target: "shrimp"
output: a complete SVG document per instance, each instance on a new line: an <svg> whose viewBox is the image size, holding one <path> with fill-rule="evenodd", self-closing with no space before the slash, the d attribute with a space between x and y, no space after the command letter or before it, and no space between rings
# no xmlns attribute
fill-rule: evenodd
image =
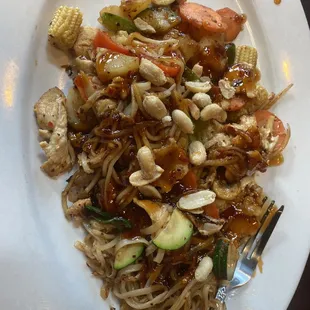
<svg viewBox="0 0 310 310"><path fill-rule="evenodd" d="M230 42L234 40L242 30L243 23L245 22L245 19L240 15L231 9L226 7L226 8L221 9L216 11L221 17L223 22L227 25L225 32L225 41Z"/></svg>
<svg viewBox="0 0 310 310"><path fill-rule="evenodd" d="M216 12L210 8L204 6L199 4L193 3L182 3L179 8L182 20L197 28L202 28L210 33L223 33L227 30L227 25L223 21L221 16Z"/></svg>

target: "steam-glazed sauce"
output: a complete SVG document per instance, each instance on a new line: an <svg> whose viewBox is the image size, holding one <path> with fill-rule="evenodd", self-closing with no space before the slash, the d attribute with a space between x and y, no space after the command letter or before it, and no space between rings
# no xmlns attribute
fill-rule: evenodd
<svg viewBox="0 0 310 310"><path fill-rule="evenodd" d="M235 65L231 67L227 73L225 75L226 78L231 82L234 87L236 87L237 92L250 93L248 92L254 91L256 87L256 83L260 80L261 76L260 71L256 68L252 68L252 66L245 63L241 63Z"/></svg>

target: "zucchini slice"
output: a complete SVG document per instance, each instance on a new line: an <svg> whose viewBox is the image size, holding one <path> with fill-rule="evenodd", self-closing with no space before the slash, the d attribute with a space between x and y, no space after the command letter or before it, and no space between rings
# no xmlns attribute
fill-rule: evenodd
<svg viewBox="0 0 310 310"><path fill-rule="evenodd" d="M138 30L133 22L126 18L110 13L105 12L101 14L101 24L107 28L108 30L118 32L116 31L122 30L126 31L129 33L134 32Z"/></svg>
<svg viewBox="0 0 310 310"><path fill-rule="evenodd" d="M152 7L154 8L149 8L141 12L138 16L139 17L154 28L158 34L162 34L166 33L181 22L181 18L173 11L168 7Z"/></svg>
<svg viewBox="0 0 310 310"><path fill-rule="evenodd" d="M193 232L193 225L190 220L185 217L182 212L175 208L170 219L166 226L160 230L156 237L153 239L153 243L159 248L166 250L175 250L180 248L187 243L191 236Z"/></svg>
<svg viewBox="0 0 310 310"><path fill-rule="evenodd" d="M238 259L238 252L231 240L225 239L219 239L216 244L213 259L213 270L216 277L220 280L224 280L231 281L233 277L236 266Z"/></svg>
<svg viewBox="0 0 310 310"><path fill-rule="evenodd" d="M144 249L144 245L141 243L137 243L139 244L130 244L118 250L115 257L114 265L114 269L119 270L131 264L137 260L142 254Z"/></svg>

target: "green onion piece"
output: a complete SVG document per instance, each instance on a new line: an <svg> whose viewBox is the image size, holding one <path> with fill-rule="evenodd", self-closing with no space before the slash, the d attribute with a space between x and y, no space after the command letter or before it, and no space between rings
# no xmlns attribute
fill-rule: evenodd
<svg viewBox="0 0 310 310"><path fill-rule="evenodd" d="M137 31L137 29L134 23L128 19L109 13L103 13L101 16L101 21L102 25L106 27L107 29L115 32L121 30L128 31L126 32L131 33Z"/></svg>
<svg viewBox="0 0 310 310"><path fill-rule="evenodd" d="M234 43L229 43L225 45L226 54L228 59L228 66L232 66L234 64L236 55L236 47Z"/></svg>
<svg viewBox="0 0 310 310"><path fill-rule="evenodd" d="M85 208L89 211L94 213L97 215L91 215L90 217L95 220L102 223L114 225L117 229L122 230L129 228L133 227L132 226L131 222L124 218L119 216L114 216L107 212L105 212L98 208L93 206L86 206Z"/></svg>
<svg viewBox="0 0 310 310"><path fill-rule="evenodd" d="M186 66L185 65L183 76L186 81L200 81L200 79L191 69Z"/></svg>

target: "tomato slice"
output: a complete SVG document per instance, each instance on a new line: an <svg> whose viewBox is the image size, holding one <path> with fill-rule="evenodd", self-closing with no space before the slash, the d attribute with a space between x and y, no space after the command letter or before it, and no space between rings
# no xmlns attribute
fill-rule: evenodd
<svg viewBox="0 0 310 310"><path fill-rule="evenodd" d="M279 136L278 140L272 152L275 153L281 152L285 147L287 143L287 135L288 133L282 122L277 116L270 112L266 110L259 110L254 113L259 128L265 127L267 123L270 118L270 117L274 117L273 129L271 135L274 137Z"/></svg>

